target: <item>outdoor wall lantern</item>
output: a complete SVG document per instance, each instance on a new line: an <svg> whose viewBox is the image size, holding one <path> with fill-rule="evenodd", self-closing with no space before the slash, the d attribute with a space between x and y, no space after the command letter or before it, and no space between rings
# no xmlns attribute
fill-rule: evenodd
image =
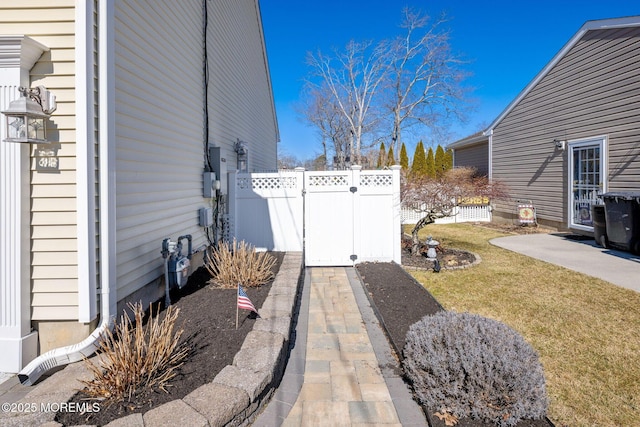
<svg viewBox="0 0 640 427"><path fill-rule="evenodd" d="M22 87L18 89L21 95L18 99L11 102L8 108L1 113L5 115L6 125L6 134L4 140L6 142L31 143L47 143L45 120L55 111L56 107L55 96L43 86L39 86L34 89Z"/></svg>
<svg viewBox="0 0 640 427"><path fill-rule="evenodd" d="M244 173L248 172L248 164L249 148L247 143L238 139L235 145L235 151L237 154L237 167L238 171Z"/></svg>
<svg viewBox="0 0 640 427"><path fill-rule="evenodd" d="M562 140L554 139L553 142L554 143L556 148L562 150L566 149L565 148L565 145L566 141Z"/></svg>

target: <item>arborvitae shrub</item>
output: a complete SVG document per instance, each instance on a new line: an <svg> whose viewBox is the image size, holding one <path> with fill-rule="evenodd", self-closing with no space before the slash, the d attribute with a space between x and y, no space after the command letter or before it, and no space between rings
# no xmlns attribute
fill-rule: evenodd
<svg viewBox="0 0 640 427"><path fill-rule="evenodd" d="M441 178L444 173L447 170L446 165L445 153L443 148L439 143L435 151L434 160L434 165L435 173L436 177Z"/></svg>
<svg viewBox="0 0 640 427"><path fill-rule="evenodd" d="M406 146L403 142L401 146L400 157L400 165L403 171L408 171L409 167L409 162L408 155L406 150Z"/></svg>
<svg viewBox="0 0 640 427"><path fill-rule="evenodd" d="M426 159L426 175L431 178L435 178L436 177L436 173L434 157L433 149L430 147L427 154Z"/></svg>
<svg viewBox="0 0 640 427"><path fill-rule="evenodd" d="M419 141L416 147L411 167L411 174L415 177L420 178L426 176L427 172L426 155L422 141Z"/></svg>
<svg viewBox="0 0 640 427"><path fill-rule="evenodd" d="M381 142L378 157L376 164L376 168L378 169L382 169L385 165L386 159L387 153L386 155L386 150L384 142Z"/></svg>
<svg viewBox="0 0 640 427"><path fill-rule="evenodd" d="M407 334L403 364L407 378L411 381L415 394L422 404L431 410L445 412L458 417L470 417L501 426L512 426L522 419L540 419L545 416L548 404L543 370L535 350L514 330L500 322L469 313L442 312L424 318L411 326Z"/></svg>
<svg viewBox="0 0 640 427"><path fill-rule="evenodd" d="M396 164L395 159L394 150L393 152L393 147L392 144L389 148L389 149L386 161L386 166L392 166Z"/></svg>

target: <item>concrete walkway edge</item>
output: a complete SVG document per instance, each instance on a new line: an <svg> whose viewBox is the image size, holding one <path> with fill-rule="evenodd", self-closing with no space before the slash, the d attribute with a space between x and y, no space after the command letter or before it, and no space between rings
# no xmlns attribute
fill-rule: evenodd
<svg viewBox="0 0 640 427"><path fill-rule="evenodd" d="M640 292L640 256L614 249L607 249L597 245L593 239L581 240L573 240L566 233L550 234L540 233L501 237L490 240L491 244L502 248L594 277L598 278L618 286Z"/></svg>

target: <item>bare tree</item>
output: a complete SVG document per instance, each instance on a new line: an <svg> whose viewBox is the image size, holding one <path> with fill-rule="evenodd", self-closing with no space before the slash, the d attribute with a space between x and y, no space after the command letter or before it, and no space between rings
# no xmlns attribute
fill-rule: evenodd
<svg viewBox="0 0 640 427"><path fill-rule="evenodd" d="M403 205L411 207L422 215L412 230L412 254L418 254L419 244L418 234L420 230L429 224L434 223L436 219L453 215L457 206L466 199L478 197L487 197L491 199L507 199L508 195L505 185L497 181L491 181L484 177L475 176L475 170L471 168L458 168L449 170L440 177L436 179L425 177L410 176L404 173L401 182L401 197Z"/></svg>
<svg viewBox="0 0 640 427"><path fill-rule="evenodd" d="M385 50L379 46L375 46L371 43L358 43L351 41L342 52L335 51L335 57L327 56L320 52L308 55L308 63L312 67L315 83L310 83L323 92L325 88L331 96L330 103L335 105L346 122L348 153L353 162L358 162L361 154L363 136L369 127L373 126L375 118L371 111L376 93L381 83L385 77L388 63Z"/></svg>
<svg viewBox="0 0 640 427"><path fill-rule="evenodd" d="M405 8L402 27L404 35L375 44L371 42L359 43L352 41L342 51L334 50L333 55L326 55L319 51L315 54L308 53L308 61L311 71L306 87L309 107L306 111L306 119L319 128L326 153L326 141L332 141L339 166L344 167L347 159L360 163L363 149L383 134L387 137L391 134L391 145L393 152L399 154L402 132L415 125L426 127L435 135L445 130L451 117L463 118L465 110L463 80L466 76L461 67L462 62L452 54L449 43L449 34L444 25L446 21L444 16L432 23L429 17ZM380 133L382 123L387 129Z"/></svg>
<svg viewBox="0 0 640 427"><path fill-rule="evenodd" d="M449 32L443 27L447 21L444 15L432 23L429 17L405 7L403 11L404 19L402 26L406 33L386 43L389 54L387 58L389 67L386 88L387 107L392 117L392 128L391 139L395 152L399 152L402 129L421 123L431 128L442 124L452 113L461 116L463 111L464 90L461 83L465 76L460 67L461 61L452 54L449 43Z"/></svg>
<svg viewBox="0 0 640 427"><path fill-rule="evenodd" d="M277 161L278 169L294 169L294 168L302 165L302 161L293 155L285 154L279 154Z"/></svg>
<svg viewBox="0 0 640 427"><path fill-rule="evenodd" d="M304 104L298 107L299 113L311 124L315 127L320 135L324 158L327 159L332 148L335 157L334 166L341 170L345 168L346 153L349 149L348 140L349 130L349 126L344 116L328 88L323 84L317 85L308 83L305 87L306 92L303 98Z"/></svg>

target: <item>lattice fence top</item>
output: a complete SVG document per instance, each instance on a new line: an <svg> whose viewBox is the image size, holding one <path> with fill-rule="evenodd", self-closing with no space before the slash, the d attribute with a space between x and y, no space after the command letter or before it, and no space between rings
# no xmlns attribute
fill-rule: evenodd
<svg viewBox="0 0 640 427"><path fill-rule="evenodd" d="M311 175L308 182L310 186L345 186L349 185L348 175Z"/></svg>
<svg viewBox="0 0 640 427"><path fill-rule="evenodd" d="M280 189L293 189L297 188L297 176L280 176L276 177L238 177L237 182L238 188L243 189L267 190Z"/></svg>
<svg viewBox="0 0 640 427"><path fill-rule="evenodd" d="M380 175L382 174L368 175L362 174L360 177L360 183L362 186L373 187L388 187L393 185L393 175L389 174Z"/></svg>

